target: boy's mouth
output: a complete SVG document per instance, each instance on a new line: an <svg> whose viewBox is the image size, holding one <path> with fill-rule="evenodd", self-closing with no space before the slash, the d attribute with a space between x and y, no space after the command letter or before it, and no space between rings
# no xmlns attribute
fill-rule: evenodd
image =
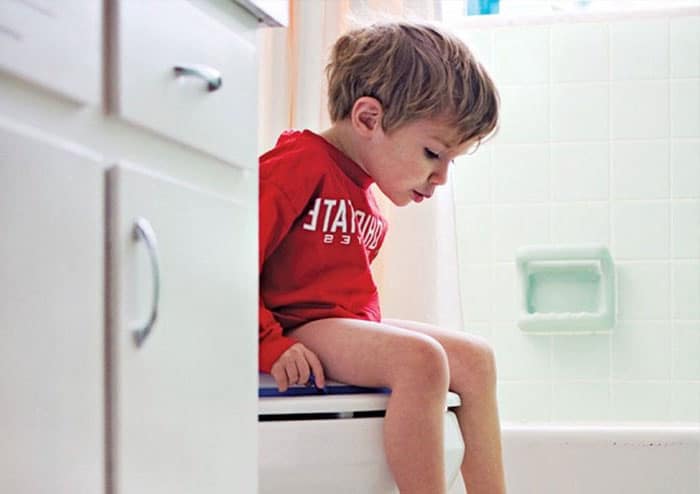
<svg viewBox="0 0 700 494"><path fill-rule="evenodd" d="M426 195L419 192L415 190L412 190L412 198L414 202L419 203L423 201L425 199L430 198L430 195Z"/></svg>

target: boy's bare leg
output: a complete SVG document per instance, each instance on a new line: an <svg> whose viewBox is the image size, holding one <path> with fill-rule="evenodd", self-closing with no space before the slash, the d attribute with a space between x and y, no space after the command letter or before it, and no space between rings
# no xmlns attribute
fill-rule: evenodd
<svg viewBox="0 0 700 494"><path fill-rule="evenodd" d="M444 494L446 490L444 469L443 426L445 402L449 378L447 358L444 350L435 339L416 332L373 322L347 319L326 319L309 323L294 330L291 335L316 354L323 364L326 378L355 385L392 388L387 409L384 426L384 445L388 463L401 494Z"/></svg>
<svg viewBox="0 0 700 494"><path fill-rule="evenodd" d="M462 467L462 472L468 494L505 494L505 482L502 458L500 424L497 410L495 361L491 350L487 343L481 339L461 332L444 330L427 324L400 320L383 320L384 323L429 335L441 343L448 356L450 375L450 389L461 396L462 405L456 412L464 440L466 452Z"/></svg>

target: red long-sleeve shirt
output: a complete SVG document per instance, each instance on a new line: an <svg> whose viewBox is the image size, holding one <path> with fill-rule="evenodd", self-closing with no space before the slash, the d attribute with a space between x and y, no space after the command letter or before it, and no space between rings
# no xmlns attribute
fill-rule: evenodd
<svg viewBox="0 0 700 494"><path fill-rule="evenodd" d="M376 321L381 320L377 290L370 271L370 265L383 241L387 225L369 188L373 180L354 162L320 136L308 131L288 131L282 134L274 148L260 157L260 198L259 255L260 283L259 312L259 369L268 373L281 354L296 342L282 333L312 320L343 317Z"/></svg>

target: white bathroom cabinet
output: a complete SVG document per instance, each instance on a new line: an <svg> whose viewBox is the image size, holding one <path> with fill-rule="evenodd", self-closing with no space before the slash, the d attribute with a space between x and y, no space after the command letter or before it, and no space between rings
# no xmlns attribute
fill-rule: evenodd
<svg viewBox="0 0 700 494"><path fill-rule="evenodd" d="M58 11L52 2L0 2L0 26L19 35L0 40L0 492L25 493L254 493L257 489L257 290L256 19L233 2L216 0L72 0ZM220 72L226 93L208 92L198 77L175 77L174 62L209 66ZM134 236L134 223L140 220L150 226L157 256L152 258L143 237ZM148 319L157 301L157 317L149 335L139 345L132 330ZM213 119L202 118L213 99L218 112ZM39 25L36 39L19 31ZM196 46L204 47L208 58L199 61ZM164 17L179 29L162 29ZM234 59L236 64L217 66L218 61ZM140 47L144 53L124 59ZM148 16L138 10L148 4Z"/></svg>
<svg viewBox="0 0 700 494"><path fill-rule="evenodd" d="M103 338L104 308L104 177L98 156L60 140L47 138L27 129L13 128L3 122L0 126L0 493L99 492L103 488L104 448Z"/></svg>

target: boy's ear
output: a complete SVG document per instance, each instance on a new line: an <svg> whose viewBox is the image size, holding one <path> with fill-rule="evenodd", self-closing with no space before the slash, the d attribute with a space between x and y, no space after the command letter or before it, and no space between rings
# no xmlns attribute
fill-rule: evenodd
<svg viewBox="0 0 700 494"><path fill-rule="evenodd" d="M364 96L357 99L354 104L350 115L353 128L362 136L369 136L378 130L382 130L382 125L383 109L381 103L376 98Z"/></svg>

